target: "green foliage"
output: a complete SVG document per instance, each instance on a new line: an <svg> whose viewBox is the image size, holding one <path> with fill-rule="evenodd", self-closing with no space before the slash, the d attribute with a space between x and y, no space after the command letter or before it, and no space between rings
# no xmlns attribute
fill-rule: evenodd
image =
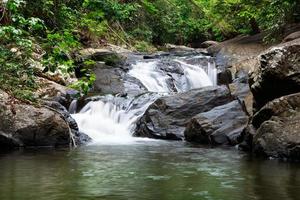
<svg viewBox="0 0 300 200"><path fill-rule="evenodd" d="M253 34L263 31L267 32L266 41L272 42L281 36L285 25L289 23L300 22L300 2L295 0L187 0L67 0L10 0L5 4L0 2L0 7L2 11L0 21L0 88L6 90L17 97L31 101L34 101L34 92L38 87L36 80L36 74L38 66L42 66L45 72L57 72L66 77L75 72L74 52L81 48L92 44L96 46L106 42L110 42L119 45L125 45L129 48L144 52L151 52L155 50L154 45L162 45L166 43L183 44L200 43L206 39L221 40L231 38L239 34ZM92 62L86 61L83 68L85 76L71 86L80 90L84 93L88 92L95 78L90 69ZM118 60L111 58L104 62L114 66ZM43 55L42 58L37 58L34 54Z"/></svg>
<svg viewBox="0 0 300 200"><path fill-rule="evenodd" d="M206 17L209 21L208 28L212 30L214 36L219 39L230 38L238 34L254 34L263 31L268 33L266 40L277 40L281 35L282 30L286 24L299 21L300 2L296 0L261 0L257 1L251 0L214 0L210 1L202 0L194 0L198 7L204 11Z"/></svg>
<svg viewBox="0 0 300 200"><path fill-rule="evenodd" d="M78 81L70 85L70 87L77 90L81 92L81 94L85 94L86 95L89 91L91 87L92 87L94 82L96 79L96 78L95 74L91 74L82 78Z"/></svg>
<svg viewBox="0 0 300 200"><path fill-rule="evenodd" d="M24 98L31 101L34 100L33 90L37 87L34 76L34 67L31 58L32 53L33 49L33 45L34 41L30 36L35 31L43 28L43 25L39 19L33 18L26 18L22 15L18 13L18 9L24 6L25 1L19 0L12 0L7 2L7 8L10 9L10 16L9 16L11 20L10 24L0 26L0 60L1 66L0 71L0 88L12 93L17 97Z"/></svg>
<svg viewBox="0 0 300 200"><path fill-rule="evenodd" d="M156 48L152 47L154 46L148 43L149 42L141 41L137 41L134 47L135 47L136 50L140 52L152 53L152 52L156 51Z"/></svg>

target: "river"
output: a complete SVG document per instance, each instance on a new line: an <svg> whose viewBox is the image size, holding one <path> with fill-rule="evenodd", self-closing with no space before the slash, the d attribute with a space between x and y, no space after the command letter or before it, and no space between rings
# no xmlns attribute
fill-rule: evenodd
<svg viewBox="0 0 300 200"><path fill-rule="evenodd" d="M191 200L241 200L298 200L300 193L300 171L299 164L285 163L274 160L265 160L253 159L246 154L237 151L233 148L201 148L182 142L152 141L144 141L138 140L128 145L91 145L71 150L52 150L46 149L17 151L13 153L0 155L0 200L16 199L25 200L55 200L59 199L66 200L96 200L122 200L126 199L143 200L153 199L170 200L184 199Z"/></svg>

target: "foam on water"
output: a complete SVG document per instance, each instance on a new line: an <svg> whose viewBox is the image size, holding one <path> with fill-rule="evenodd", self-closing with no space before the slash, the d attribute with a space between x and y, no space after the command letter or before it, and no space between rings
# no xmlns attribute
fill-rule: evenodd
<svg viewBox="0 0 300 200"><path fill-rule="evenodd" d="M180 66L183 72L183 75L171 75L165 71L158 67L159 60L152 61L148 62L142 61L132 65L131 70L129 70L128 75L139 80L144 87L150 92L153 92L159 94L155 99L153 96L142 95L138 97L127 97L120 100L120 97L107 96L97 101L93 101L89 103L78 113L72 115L78 124L79 130L90 136L95 143L108 144L129 144L143 140L150 140L146 139L136 138L132 137L135 128L136 122L144 113L150 104L153 103L158 96L165 95L176 92L184 92L189 90L203 87L216 85L217 70L213 62L208 62L207 66L189 64L183 60L178 59L174 59ZM139 102L141 98L143 98L143 101Z"/></svg>

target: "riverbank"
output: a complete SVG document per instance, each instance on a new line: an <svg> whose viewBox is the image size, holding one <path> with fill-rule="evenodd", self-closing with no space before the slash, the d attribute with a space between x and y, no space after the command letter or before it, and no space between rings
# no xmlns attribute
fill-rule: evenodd
<svg viewBox="0 0 300 200"><path fill-rule="evenodd" d="M163 58L167 60L173 56L182 57L192 55L204 55L198 59L184 60L189 64L204 64L206 55L210 54L214 56L218 71L218 81L219 87L211 97L201 90L195 92L196 96L190 97L188 93L181 94L186 97L185 101L181 100L180 94L171 96L169 101L164 97L155 101L137 123L138 127L133 135L167 139L185 139L191 142L213 145L235 145L240 144L241 149L250 151L260 155L268 156L284 159L298 160L298 128L286 129L282 121L286 119L293 125L297 126L298 122L298 75L299 66L296 58L299 41L292 35L287 37L282 44L271 46L264 45L260 35L245 37L239 37L222 43L206 42L206 49L194 49L181 46L167 45L168 52L155 53L150 55L137 54L115 46L110 46L103 49L83 49L78 54L78 66L86 60L92 60L96 63L93 69L97 77L90 95L106 95L110 94L120 96L137 95L147 91L144 84L127 77L127 72L131 69L130 65L138 60L146 63ZM32 105L12 98L6 93L2 91L2 119L1 140L2 147L53 146L78 145L89 141L88 137L80 131L68 112L69 107L77 92L49 80L40 77L45 87L39 93L39 97L43 100L43 104L39 106ZM171 76L181 76L180 67L174 68L179 62L162 61L160 70ZM184 119L180 119L179 115L173 116L172 112L165 110L162 101L171 102L164 105L172 110L171 104L174 104L174 113L181 112L175 102L181 102L181 107L188 113L195 112L191 116L186 115ZM207 109L209 104L194 103L198 110L197 113L191 103L196 98L224 98L224 103L216 103L220 100L212 101L211 108ZM280 130L286 130L282 135L272 128L278 125L268 125L274 117L280 119L281 126ZM80 100L77 112L90 100ZM126 79L133 81L130 87L123 85ZM279 113L274 111L283 105L289 105L288 109L282 108ZM161 118L168 121L157 123L153 123ZM221 89L226 91L227 96L220 93ZM269 129L259 127L266 123ZM280 138L285 141L272 141L276 138ZM49 117L43 117L44 113L48 113ZM157 112L161 113L157 116L152 114ZM23 119L31 119L34 121L27 121ZM286 68L292 69L287 73ZM161 105L156 108L158 101ZM187 111L188 106L193 110ZM172 124L172 128L167 125L168 123ZM276 103L267 103L274 100ZM30 111L23 113L24 109ZM270 70L267 69L270 62ZM289 63L286 67L283 63ZM178 87L175 82L174 88Z"/></svg>

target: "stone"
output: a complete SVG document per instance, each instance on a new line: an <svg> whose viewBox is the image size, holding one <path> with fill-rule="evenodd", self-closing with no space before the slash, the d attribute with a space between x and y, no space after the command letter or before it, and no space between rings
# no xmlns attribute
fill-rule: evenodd
<svg viewBox="0 0 300 200"><path fill-rule="evenodd" d="M192 118L187 125L184 134L187 141L194 142L202 144L217 145L225 144L230 145L235 145L241 142L242 136L241 134L248 123L248 117L244 111L238 100L236 100L229 103L214 108L207 112L200 113Z"/></svg>
<svg viewBox="0 0 300 200"><path fill-rule="evenodd" d="M283 39L283 42L288 42L293 40L300 39L300 31L298 31L293 33L292 33L287 36Z"/></svg>
<svg viewBox="0 0 300 200"><path fill-rule="evenodd" d="M206 41L202 43L201 43L199 47L202 48L207 48L212 46L220 44L218 43L220 42L212 41Z"/></svg>
<svg viewBox="0 0 300 200"><path fill-rule="evenodd" d="M255 102L255 107L258 111L262 107L268 102L276 98L286 95L294 93L300 92L300 39L299 39L273 47L267 50L267 51L260 55L260 61L258 66L250 73L250 77L249 81L254 98Z"/></svg>
<svg viewBox="0 0 300 200"><path fill-rule="evenodd" d="M80 63L86 60L90 60L103 62L107 65L112 66L116 66L120 64L124 61L124 57L117 53L111 50L107 49L100 49L88 48L79 51L77 56L77 61Z"/></svg>
<svg viewBox="0 0 300 200"><path fill-rule="evenodd" d="M255 154L278 158L286 160L300 160L300 93L296 93L278 98L268 103L255 114L252 121L253 128L257 131L255 133L253 136L253 150Z"/></svg>
<svg viewBox="0 0 300 200"><path fill-rule="evenodd" d="M180 140L184 138L184 131L187 124L194 116L200 113L209 111L215 107L229 103L232 99L229 90L225 87L208 87L204 88L198 89L193 90L183 93L176 94L169 96L159 98L152 104L151 104L142 117L138 120L136 130L133 136L156 138L163 139L167 139Z"/></svg>
<svg viewBox="0 0 300 200"><path fill-rule="evenodd" d="M49 146L53 147L60 146L69 146L71 141L70 138L70 128L68 124L64 119L62 115L54 110L48 108L44 106L36 106L23 103L11 97L6 93L0 90L0 144L7 147L16 147L39 146Z"/></svg>

